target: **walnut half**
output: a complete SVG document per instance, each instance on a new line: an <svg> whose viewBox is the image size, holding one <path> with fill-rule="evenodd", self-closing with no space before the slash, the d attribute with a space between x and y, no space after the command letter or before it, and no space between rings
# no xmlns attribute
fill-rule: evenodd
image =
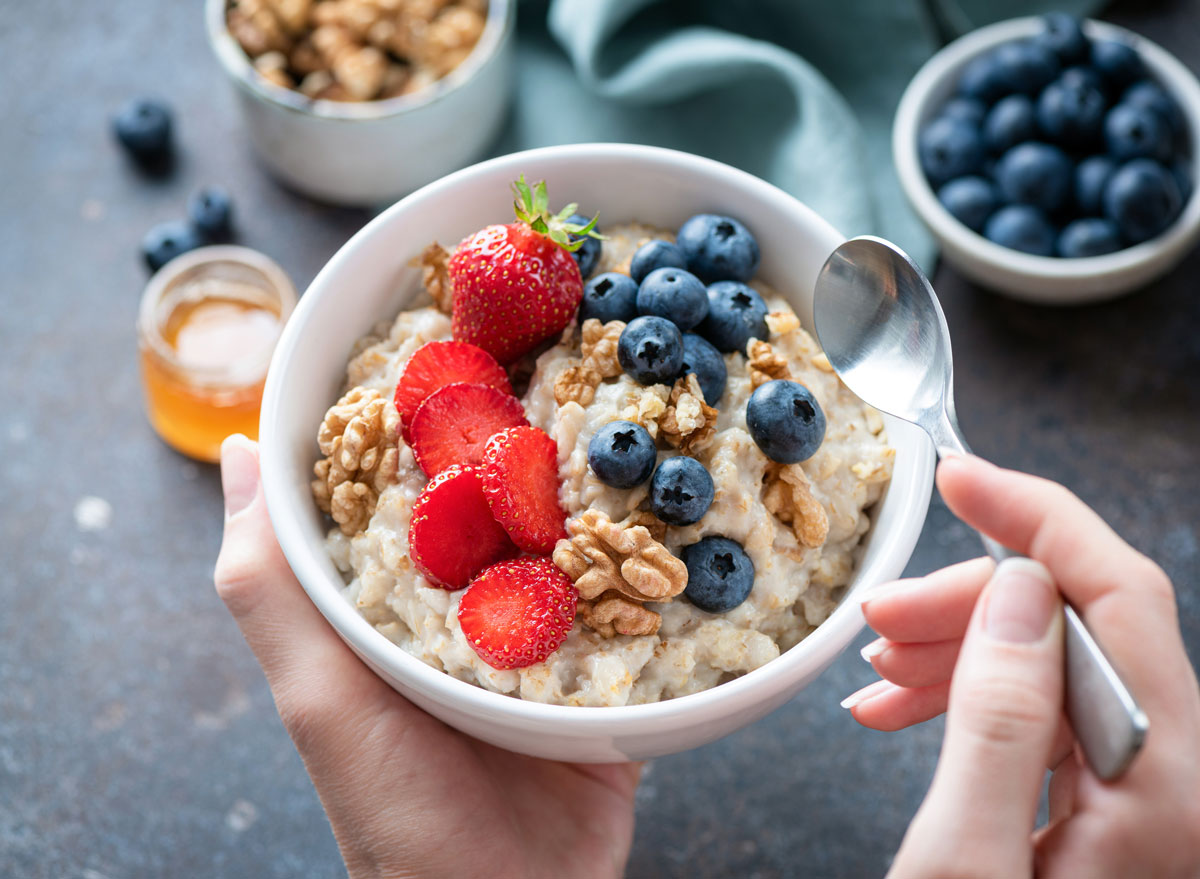
<svg viewBox="0 0 1200 879"><path fill-rule="evenodd" d="M691 373L677 380L672 389L666 410L658 420L660 432L669 444L685 454L691 454L708 446L715 432L718 411L706 403L696 375Z"/></svg>
<svg viewBox="0 0 1200 879"><path fill-rule="evenodd" d="M797 540L803 547L814 548L823 546L829 530L828 514L812 493L810 483L800 464L781 464L772 462L768 465L764 478L763 505L785 525L790 525Z"/></svg>
<svg viewBox="0 0 1200 879"><path fill-rule="evenodd" d="M585 407L592 402L596 388L606 379L621 375L622 370L617 357L617 347L620 336L627 324L616 320L605 323L593 318L584 321L581 330L581 357L578 363L567 367L556 378L554 389L555 400L561 406L571 400Z"/></svg>
<svg viewBox="0 0 1200 879"><path fill-rule="evenodd" d="M326 457L315 463L312 490L318 506L330 515L346 535L351 536L363 530L375 510L379 494L396 479L399 454L397 439L400 423L399 415L392 401L373 389L354 387L328 410L318 432L318 446Z"/></svg>

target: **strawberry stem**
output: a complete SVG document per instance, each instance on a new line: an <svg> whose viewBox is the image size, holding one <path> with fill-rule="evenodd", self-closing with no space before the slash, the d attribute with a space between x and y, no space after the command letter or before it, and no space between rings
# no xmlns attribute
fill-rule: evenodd
<svg viewBox="0 0 1200 879"><path fill-rule="evenodd" d="M584 239L588 237L600 239L604 237L595 228L599 215L584 224L569 221L579 206L573 202L555 214L550 211L545 181L539 181L531 187L522 174L513 186L515 196L514 211L518 221L526 223L532 229L548 237L566 250L573 252L582 246Z"/></svg>

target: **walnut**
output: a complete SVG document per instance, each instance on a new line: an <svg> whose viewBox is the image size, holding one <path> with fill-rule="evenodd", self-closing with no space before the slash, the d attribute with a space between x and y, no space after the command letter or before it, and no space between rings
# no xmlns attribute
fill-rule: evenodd
<svg viewBox="0 0 1200 879"><path fill-rule="evenodd" d="M354 100L369 100L375 97L379 92L388 68L388 60L385 54L373 46L365 46L354 50L341 53L331 64L331 69L336 79Z"/></svg>
<svg viewBox="0 0 1200 879"><path fill-rule="evenodd" d="M666 410L659 419L659 430L668 443L686 454L701 450L710 444L715 431L718 411L706 403L695 373L690 373L676 381L672 389Z"/></svg>
<svg viewBox="0 0 1200 879"><path fill-rule="evenodd" d="M832 373L834 369L827 356L823 351L810 357L811 364L817 369L823 372Z"/></svg>
<svg viewBox="0 0 1200 879"><path fill-rule="evenodd" d="M785 357L775 351L769 343L758 339L752 339L747 347L748 365L752 388L756 389L763 384L769 381L779 379L791 379L791 374Z"/></svg>
<svg viewBox="0 0 1200 879"><path fill-rule="evenodd" d="M629 635L646 635L658 633L661 623L661 616L638 603L627 598L618 591L611 590L604 593L594 601L580 600L577 605L578 611L583 623L594 630L603 637L610 638L618 634Z"/></svg>
<svg viewBox="0 0 1200 879"><path fill-rule="evenodd" d="M470 53L478 41L483 30L485 21L483 15L470 9L459 6L451 6L444 9L428 26L425 32L425 40L420 44L416 60L435 70L440 76L448 73L459 65Z"/></svg>
<svg viewBox="0 0 1200 879"><path fill-rule="evenodd" d="M797 540L803 547L814 548L824 544L829 529L829 523L826 511L812 493L809 481L800 464L796 463L786 465L772 462L767 467L764 477L763 505L785 525L790 525Z"/></svg>
<svg viewBox="0 0 1200 879"><path fill-rule="evenodd" d="M254 61L254 67L259 74L271 82L286 88L294 88L294 83L287 71L287 57L282 52L272 51L259 56Z"/></svg>
<svg viewBox="0 0 1200 879"><path fill-rule="evenodd" d="M395 481L399 455L397 439L401 419L392 401L375 390L357 387L348 392L328 410L318 432L318 446L325 457L314 465L313 495L319 507L331 515L344 534L351 536L363 530L374 512L380 492Z"/></svg>
<svg viewBox="0 0 1200 879"><path fill-rule="evenodd" d="M790 310L784 311L774 311L769 313L766 318L768 329L771 334L777 336L784 335L800 327L800 323L798 317Z"/></svg>
<svg viewBox="0 0 1200 879"><path fill-rule="evenodd" d="M299 85L299 91L310 98L316 98L321 95L334 84L332 76L324 70L319 70L306 75Z"/></svg>
<svg viewBox="0 0 1200 879"><path fill-rule="evenodd" d="M288 33L295 35L302 33L307 27L313 0L266 0L266 4L270 7L276 18Z"/></svg>
<svg viewBox="0 0 1200 879"><path fill-rule="evenodd" d="M556 378L554 389L555 399L560 406L571 400L585 407L592 402L595 390L604 379L619 376L623 371L617 359L617 347L620 335L626 326L624 322L614 320L603 324L597 319L584 320L581 332L581 357L579 363L567 367Z"/></svg>
<svg viewBox="0 0 1200 879"><path fill-rule="evenodd" d="M427 246L414 263L422 268L423 284L439 310L447 314L451 314L453 302L453 288L448 269L448 262L451 254L436 242Z"/></svg>
<svg viewBox="0 0 1200 879"><path fill-rule="evenodd" d="M230 32L250 57L254 58L271 51L289 51L290 41L272 10L261 0L239 0L238 4L229 10L227 16L227 25Z"/></svg>
<svg viewBox="0 0 1200 879"><path fill-rule="evenodd" d="M682 592L687 582L687 569L683 562L677 558L643 526L614 523L601 511L588 510L579 517L568 521L565 525L572 538L559 540L553 554L554 563L571 577L582 598L595 600L608 590L614 590L636 602L665 601Z"/></svg>

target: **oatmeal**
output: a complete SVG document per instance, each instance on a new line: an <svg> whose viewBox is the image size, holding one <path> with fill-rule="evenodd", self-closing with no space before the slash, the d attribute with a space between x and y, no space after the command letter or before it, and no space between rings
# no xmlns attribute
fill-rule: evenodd
<svg viewBox="0 0 1200 879"><path fill-rule="evenodd" d="M796 644L829 616L855 569L861 541L871 524L870 512L890 478L894 458L879 415L846 390L784 299L761 282L750 282L767 306L767 337L721 355L727 377L719 400L707 400L695 374L670 383L642 384L615 362L616 339L624 330L597 320L569 324L558 342L538 355L520 399L529 425L548 434L557 450L558 503L566 517L565 532L538 551L575 583L579 611L564 641L545 659L522 668L497 668L484 661L459 624L461 591L433 585L415 565L408 541L414 506L429 481L405 439L386 463L390 482L382 487L366 461L343 468L349 509L327 536L328 549L347 581L344 595L373 626L406 651L447 674L496 692L541 702L595 706L647 703L698 692L757 668ZM711 502L697 522L670 525L650 512L653 479L625 489L604 483L589 464L589 446L598 431L617 420L640 426L649 436L651 465L684 454L700 464L711 479ZM452 338L452 317L431 306L408 310L361 342L348 365L345 390L354 397L342 420L390 398L411 356L427 343ZM823 438L811 457L788 463L768 459L747 424L747 407L757 387L783 378L811 397L825 418ZM685 550L712 536L733 541L752 565L752 586L744 600L724 612L701 611L699 593L689 599ZM637 224L607 227L595 272L629 272L633 254L646 239L672 240L670 233ZM331 497L331 479L317 480L318 497ZM397 413L372 412L377 424ZM444 291L444 274L427 272ZM421 428L405 420L405 431Z"/></svg>

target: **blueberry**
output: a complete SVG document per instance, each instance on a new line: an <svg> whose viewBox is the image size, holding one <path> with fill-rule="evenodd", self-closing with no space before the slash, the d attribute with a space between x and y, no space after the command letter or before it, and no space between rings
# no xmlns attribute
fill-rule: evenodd
<svg viewBox="0 0 1200 879"><path fill-rule="evenodd" d="M699 609L712 613L723 613L734 609L746 600L752 590L755 574L753 562L737 542L722 536L709 536L682 549L682 558L688 570L688 581L683 594Z"/></svg>
<svg viewBox="0 0 1200 879"><path fill-rule="evenodd" d="M956 177L976 173L980 168L985 154L979 128L959 120L942 117L934 120L922 128L918 136L918 153L922 169L931 183L935 188Z"/></svg>
<svg viewBox="0 0 1200 879"><path fill-rule="evenodd" d="M1122 247L1120 235L1115 224L1105 219L1092 217L1075 220L1068 224L1059 235L1057 249L1059 255L1068 258L1078 258L1096 256L1117 251Z"/></svg>
<svg viewBox="0 0 1200 879"><path fill-rule="evenodd" d="M1112 88L1120 89L1145 76L1145 65L1135 49L1127 44L1111 40L1096 40L1092 42L1091 55L1092 65Z"/></svg>
<svg viewBox="0 0 1200 879"><path fill-rule="evenodd" d="M978 99L959 96L950 99L941 109L939 116L965 122L976 126L981 125L987 111L986 105Z"/></svg>
<svg viewBox="0 0 1200 879"><path fill-rule="evenodd" d="M681 455L665 459L655 470L651 479L649 499L650 510L660 519L670 525L681 526L693 524L699 521L708 510L714 500L715 488L711 476L699 460Z"/></svg>
<svg viewBox="0 0 1200 879"><path fill-rule="evenodd" d="M1015 204L1000 208L988 221L984 229L984 235L988 239L1007 248L1043 256L1052 256L1055 250L1056 230L1041 211L1029 205Z"/></svg>
<svg viewBox="0 0 1200 879"><path fill-rule="evenodd" d="M677 245L685 256L688 269L705 283L723 280L746 281L753 277L760 260L759 246L755 238L743 224L731 218L710 214L700 214L690 218L680 227L677 237Z"/></svg>
<svg viewBox="0 0 1200 879"><path fill-rule="evenodd" d="M627 275L616 272L606 272L591 278L585 285L578 316L579 323L592 318L599 319L603 324L613 320L628 322L637 316L636 300L638 285Z"/></svg>
<svg viewBox="0 0 1200 879"><path fill-rule="evenodd" d="M1105 188L1103 200L1105 216L1114 222L1126 243L1135 244L1147 240L1164 231L1176 218L1182 206L1182 198L1175 177L1160 164L1150 159L1135 159L1123 165L1115 171Z"/></svg>
<svg viewBox="0 0 1200 879"><path fill-rule="evenodd" d="M720 352L745 352L746 346L751 338L767 339L768 329L766 322L767 307L761 296L752 288L745 284L734 281L721 281L710 285L707 289L709 304L708 314L698 328L698 332L703 336Z"/></svg>
<svg viewBox="0 0 1200 879"><path fill-rule="evenodd" d="M113 119L113 129L117 139L136 161L147 166L165 164L171 156L173 120L171 109L164 103L153 99L144 99L131 100L121 108Z"/></svg>
<svg viewBox="0 0 1200 879"><path fill-rule="evenodd" d="M582 236L583 244L576 250L572 252L580 270L581 277L587 279L594 270L599 259L602 246L602 240L588 236ZM572 224L586 225L592 219L579 214L573 214L567 221ZM572 241L579 240L581 236L571 236ZM599 227L594 227L594 231L600 232Z"/></svg>
<svg viewBox="0 0 1200 879"><path fill-rule="evenodd" d="M682 250L676 245L670 242L659 239L654 239L639 247L633 256L630 265L630 275L635 282L640 284L651 271L660 268L671 267L683 269L687 268L686 259Z"/></svg>
<svg viewBox="0 0 1200 879"><path fill-rule="evenodd" d="M630 489L646 481L654 471L657 453L654 441L642 426L633 422L618 420L604 425L593 436L588 445L588 463L598 479L606 485L621 489Z"/></svg>
<svg viewBox="0 0 1200 879"><path fill-rule="evenodd" d="M1022 142L1036 138L1037 132L1037 119L1033 101L1027 95L1017 94L1000 99L989 111L983 123L982 134L984 145L989 151L999 154Z"/></svg>
<svg viewBox="0 0 1200 879"><path fill-rule="evenodd" d="M967 176L953 179L938 190L938 198L946 209L957 219L969 228L978 232L982 230L987 219L999 204L995 186L985 178L977 176Z"/></svg>
<svg viewBox="0 0 1200 879"><path fill-rule="evenodd" d="M989 105L1011 91L1003 70L998 66L995 50L974 59L966 65L958 81L957 90L960 96L971 98Z"/></svg>
<svg viewBox="0 0 1200 879"><path fill-rule="evenodd" d="M648 385L661 383L672 384L678 375L683 359L683 348L682 335L674 323L664 318L655 316L640 316L629 322L618 339L618 360L622 368L641 384Z"/></svg>
<svg viewBox="0 0 1200 879"><path fill-rule="evenodd" d="M1109 111L1104 121L1104 135L1108 151L1118 162L1137 158L1152 158L1164 160L1171 156L1171 134L1167 121L1154 110L1120 102Z"/></svg>
<svg viewBox="0 0 1200 879"><path fill-rule="evenodd" d="M1059 12L1053 12L1042 16L1043 30L1033 41L1051 51L1063 65L1087 62L1090 50L1089 42L1082 30L1079 20L1073 16Z"/></svg>
<svg viewBox="0 0 1200 879"><path fill-rule="evenodd" d="M199 235L207 242L223 242L232 239L232 200L227 190L219 186L211 185L200 188L189 197L187 204L188 218Z"/></svg>
<svg viewBox="0 0 1200 879"><path fill-rule="evenodd" d="M649 273L638 287L636 298L637 309L640 314L653 315L673 321L681 331L693 328L703 320L708 311L708 298L705 286L697 277L686 270L668 267L656 269Z"/></svg>
<svg viewBox="0 0 1200 879"><path fill-rule="evenodd" d="M1171 172L1176 181L1181 197L1181 202L1186 204L1192 195L1194 185L1193 180L1191 166L1190 162L1181 159L1175 161L1171 167Z"/></svg>
<svg viewBox="0 0 1200 879"><path fill-rule="evenodd" d="M1068 204L1074 185L1074 171L1071 161L1060 148L1047 144L1033 141L1017 145L1004 154L997 163L995 177L1001 197L1007 202L1030 204L1052 215Z"/></svg>
<svg viewBox="0 0 1200 879"><path fill-rule="evenodd" d="M1107 98L1108 90L1106 82L1094 68L1089 66L1073 66L1063 70L1057 81L1073 86L1087 86L1095 89Z"/></svg>
<svg viewBox="0 0 1200 879"><path fill-rule="evenodd" d="M1097 143L1102 132L1107 104L1104 94L1097 88L1077 77L1068 79L1059 78L1044 89L1038 99L1036 111L1039 128L1050 141L1069 149L1085 149Z"/></svg>
<svg viewBox="0 0 1200 879"><path fill-rule="evenodd" d="M1118 164L1110 157L1105 155L1095 155L1085 159L1078 164L1075 171L1075 203L1080 213L1085 216L1098 216L1103 212L1102 201L1104 188Z"/></svg>
<svg viewBox="0 0 1200 879"><path fill-rule="evenodd" d="M144 237L141 243L141 252L145 262L151 271L156 271L173 259L181 254L203 246L205 242L200 237L196 230L187 222L178 220L163 222L153 227Z"/></svg>
<svg viewBox="0 0 1200 879"><path fill-rule="evenodd" d="M1158 113L1167 123L1174 137L1186 132L1186 124L1182 109L1176 100L1172 97L1158 84L1149 80L1141 80L1130 86L1122 96L1121 103L1128 105L1149 109Z"/></svg>
<svg viewBox="0 0 1200 879"><path fill-rule="evenodd" d="M681 377L690 373L695 374L706 403L711 406L716 406L724 392L727 380L727 368L723 357L715 347L702 337L693 333L684 333L683 338L684 357L680 372Z"/></svg>
<svg viewBox="0 0 1200 879"><path fill-rule="evenodd" d="M762 451L772 460L781 463L794 463L806 460L816 453L824 438L826 419L820 404L805 386L790 380L775 380L766 382L753 392L747 405L746 422L751 436Z"/></svg>
<svg viewBox="0 0 1200 879"><path fill-rule="evenodd" d="M995 62L1000 69L1000 74L1011 91L1033 96L1053 80L1059 71L1059 62L1055 55L1047 48L1029 41L1017 41L1003 44L995 49Z"/></svg>

